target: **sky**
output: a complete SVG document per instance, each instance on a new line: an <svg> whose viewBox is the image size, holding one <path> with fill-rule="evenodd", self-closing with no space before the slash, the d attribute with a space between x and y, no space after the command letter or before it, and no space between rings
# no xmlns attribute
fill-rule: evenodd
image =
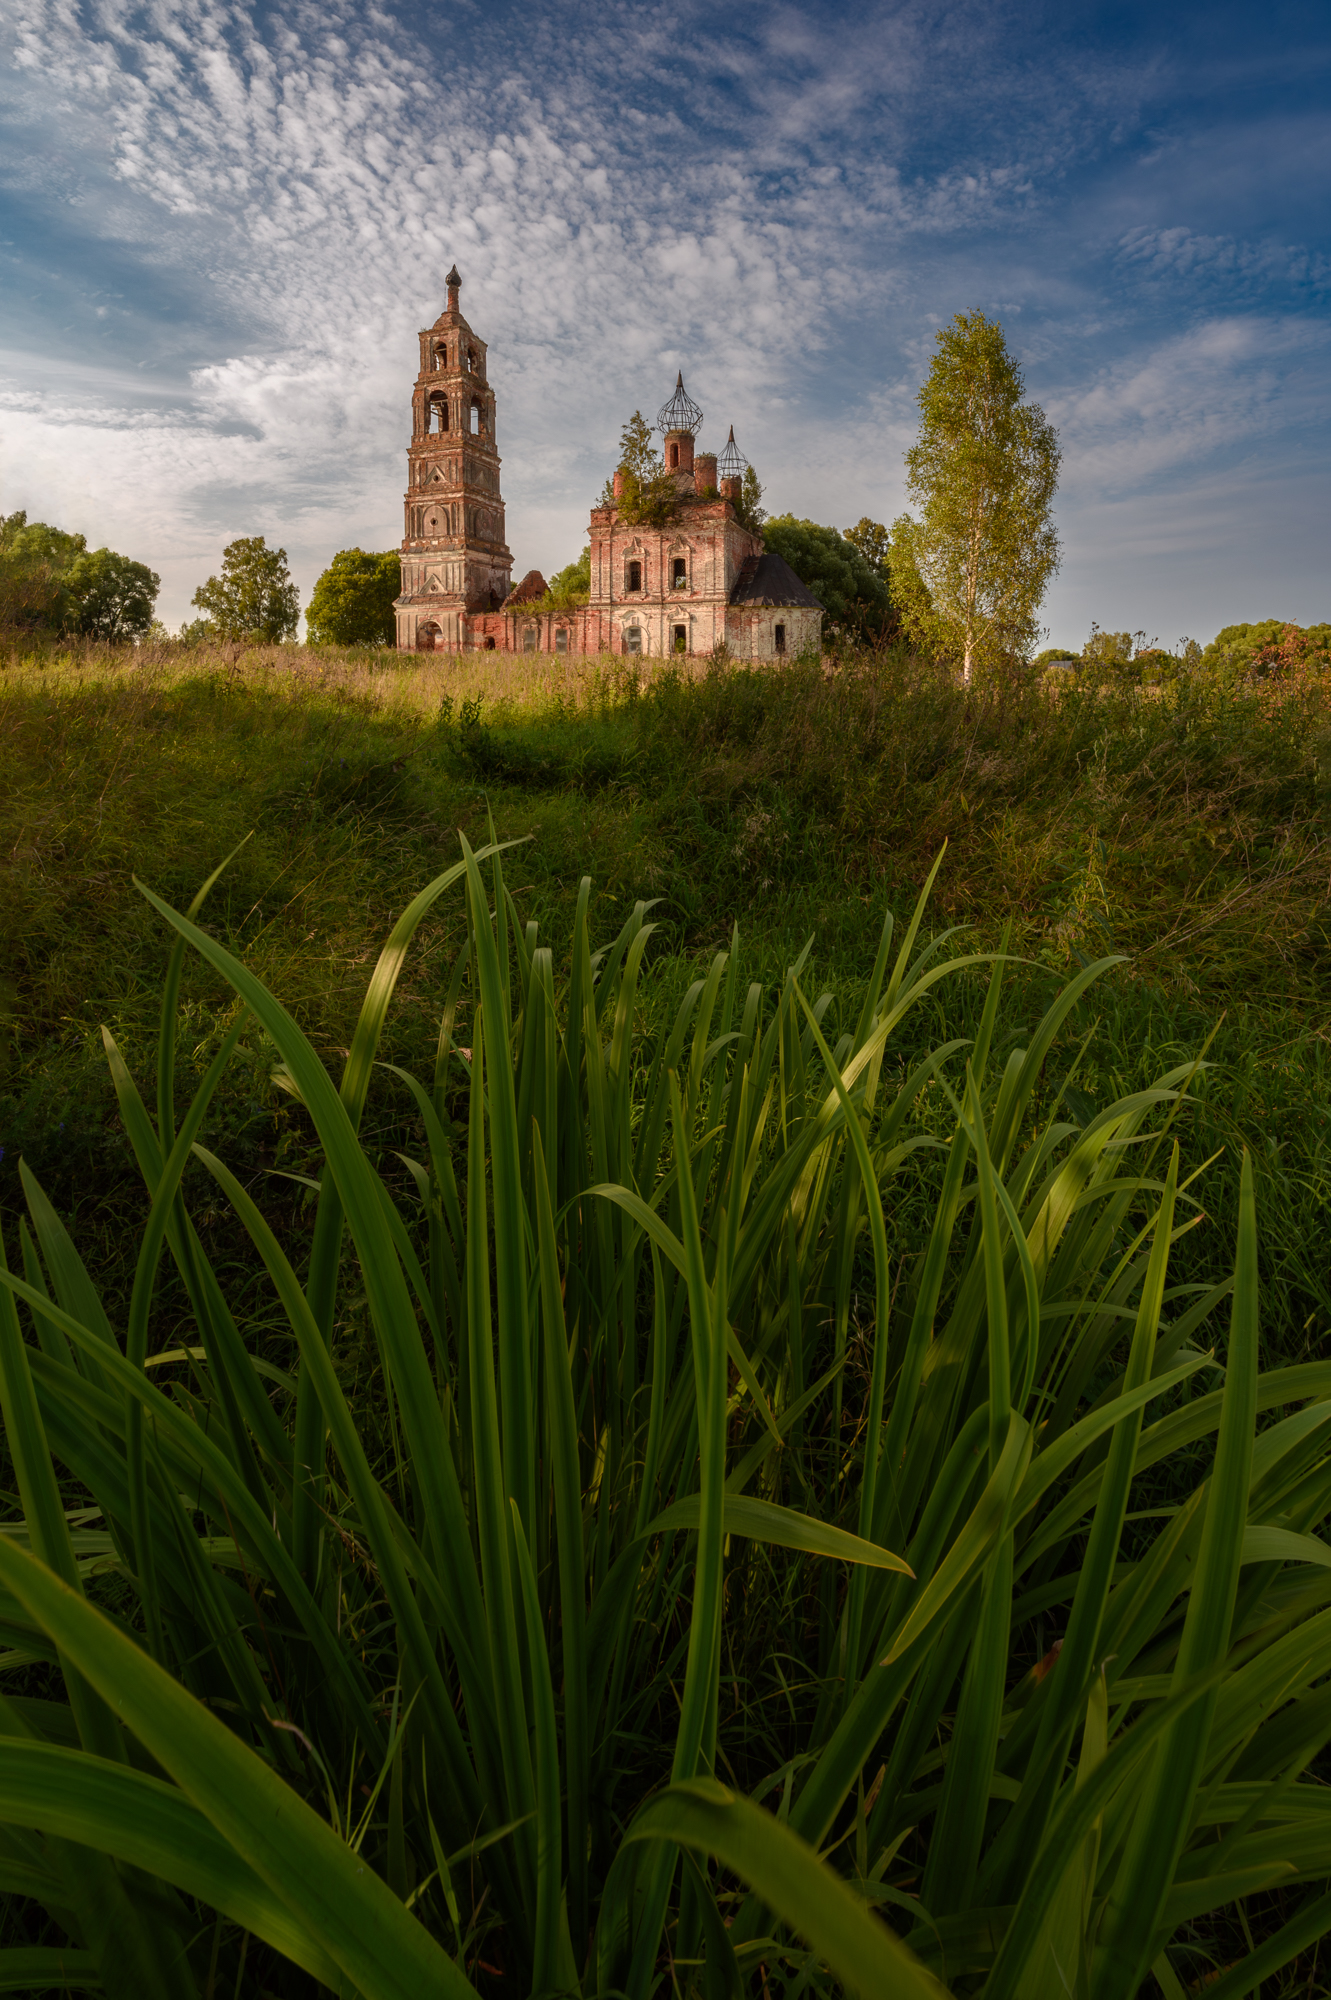
<svg viewBox="0 0 1331 2000"><path fill-rule="evenodd" d="M418 330L435 321L456 259L465 317L488 343L514 576L574 560L626 418L664 403L679 369L704 414L703 449L735 437L764 482L768 507L844 528L865 515L889 523L909 505L903 462L938 330L960 310L996 316L1064 450L1056 513L1064 557L1042 613L1051 642L1079 649L1093 621L1173 645L1243 619L1331 619L1331 8L1309 4L874 4L435 1L5 0L0 54L0 508L47 520L151 564L164 580L158 612L174 627L233 536L262 533L286 549L303 599L336 549L399 542Z"/></svg>

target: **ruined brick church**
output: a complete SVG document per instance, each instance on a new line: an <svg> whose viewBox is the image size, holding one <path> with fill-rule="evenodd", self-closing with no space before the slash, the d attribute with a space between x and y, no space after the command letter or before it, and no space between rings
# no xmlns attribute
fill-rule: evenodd
<svg viewBox="0 0 1331 2000"><path fill-rule="evenodd" d="M530 571L513 590L496 440L496 402L487 377L486 347L459 312L460 277L455 266L447 275L447 306L433 326L421 332L401 550L402 590L395 604L398 649L489 650L567 654L698 654L724 644L739 658L771 658L815 648L820 644L822 607L784 561L743 525L736 511L745 464L731 436L721 457L694 448L703 416L684 391L682 376L659 418L666 469L673 475L679 498L673 518L662 528L628 522L616 504L594 506L590 514L591 589L586 605L555 611L540 608L548 590L540 572Z"/></svg>

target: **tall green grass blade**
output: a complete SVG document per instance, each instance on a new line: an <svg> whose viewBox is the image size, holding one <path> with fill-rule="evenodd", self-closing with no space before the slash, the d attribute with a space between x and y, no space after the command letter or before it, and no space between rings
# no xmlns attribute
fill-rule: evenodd
<svg viewBox="0 0 1331 2000"><path fill-rule="evenodd" d="M0 1581L35 1618L240 1859L267 1883L294 1918L320 1939L325 1951L368 2000L416 2000L422 1991L467 1995L471 1985L381 1881L277 1775L115 1626L31 1557L0 1539Z"/></svg>
<svg viewBox="0 0 1331 2000"><path fill-rule="evenodd" d="M1174 1672L1176 1690L1225 1657L1241 1564L1257 1400L1258 1301L1256 1224L1251 1161L1245 1152L1242 1167L1238 1240L1228 1362L1215 1464L1209 1483L1202 1537ZM1136 1814L1109 1913L1103 1960L1096 1975L1095 2000L1129 2000L1152 1957L1155 1930L1187 1827L1214 1708L1214 1695L1185 1712L1163 1747Z"/></svg>
<svg viewBox="0 0 1331 2000"><path fill-rule="evenodd" d="M625 1836L631 1842L665 1839L718 1859L755 1890L763 1902L812 1945L847 1991L864 2000L942 2000L943 1989L833 1872L786 1827L748 1801L714 1781L675 1782L639 1812Z"/></svg>

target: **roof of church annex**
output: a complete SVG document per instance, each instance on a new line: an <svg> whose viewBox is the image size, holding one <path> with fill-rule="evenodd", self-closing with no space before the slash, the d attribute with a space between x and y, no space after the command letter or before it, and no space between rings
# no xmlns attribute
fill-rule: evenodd
<svg viewBox="0 0 1331 2000"><path fill-rule="evenodd" d="M519 583L511 591L504 603L509 604L518 604L537 601L545 597L548 587L546 580L540 570L532 569L527 572Z"/></svg>
<svg viewBox="0 0 1331 2000"><path fill-rule="evenodd" d="M801 607L825 609L781 556L773 552L766 552L760 556L747 558L742 565L728 600L733 605L748 604L781 607Z"/></svg>

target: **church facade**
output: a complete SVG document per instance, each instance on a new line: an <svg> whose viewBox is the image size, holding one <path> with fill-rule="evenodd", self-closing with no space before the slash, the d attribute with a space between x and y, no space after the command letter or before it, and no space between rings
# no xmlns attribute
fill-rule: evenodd
<svg viewBox="0 0 1331 2000"><path fill-rule="evenodd" d="M591 588L587 604L556 611L544 607L546 580L533 570L513 589L496 439L496 404L487 376L487 348L459 312L460 278L455 266L447 275L447 305L434 326L421 332L401 548L402 586L395 607L399 650L477 650L557 654L707 654L723 644L741 658L781 658L820 646L822 607L780 557L769 553L736 513L744 465L731 437L722 456L695 450L702 415L677 380L675 394L659 415L665 465L678 494L673 516L662 527L626 520L619 504L623 481L616 475L614 500L590 513Z"/></svg>

